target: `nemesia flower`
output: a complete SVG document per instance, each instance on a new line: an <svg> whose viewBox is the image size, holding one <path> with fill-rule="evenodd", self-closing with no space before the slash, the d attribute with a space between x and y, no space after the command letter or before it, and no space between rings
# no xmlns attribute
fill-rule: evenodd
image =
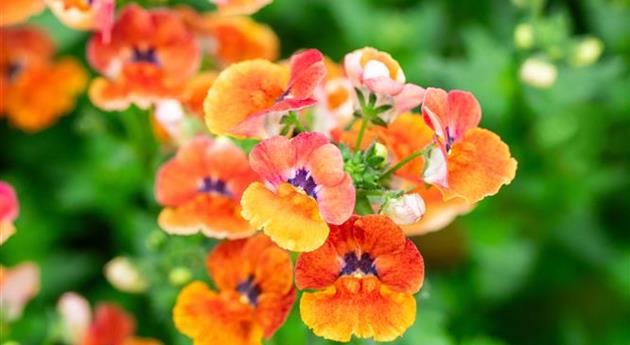
<svg viewBox="0 0 630 345"><path fill-rule="evenodd" d="M329 59L325 58L326 73L326 77L317 87L314 94L315 99L318 101L314 108L313 117L313 130L317 131L329 136L332 130L345 127L352 121L354 109L354 101L352 97L354 91L350 80L344 76L340 67Z"/></svg>
<svg viewBox="0 0 630 345"><path fill-rule="evenodd" d="M419 235L442 229L448 225L459 215L467 213L474 208L474 204L468 202L462 198L456 197L446 200L439 189L431 186L427 187L421 177L425 169L425 159L421 155L411 160L396 172L392 180L393 187L402 190L412 190L409 192L419 194L425 202L426 209L422 218L416 223L400 226L408 236ZM377 126L370 128L365 134L360 148L365 149L373 141L382 142L388 149L392 165L414 153L425 148L433 142L433 131L423 120L422 116L410 113L404 113L398 117L385 128ZM349 131L334 131L335 136L338 141L352 147L355 143L358 130L356 125Z"/></svg>
<svg viewBox="0 0 630 345"><path fill-rule="evenodd" d="M427 124L434 130L437 147L430 153L429 160L423 176L425 182L437 185L441 190L446 200L458 197L465 199L468 203L475 203L487 196L497 193L503 184L509 184L515 176L517 162L511 157L508 146L495 134L488 130L477 127L481 117L481 108L473 95L467 92L456 90L448 92L441 89L428 88L422 108L423 116Z"/></svg>
<svg viewBox="0 0 630 345"><path fill-rule="evenodd" d="M0 180L0 245L10 238L16 231L13 223L18 216L19 212L19 205L15 191L11 185Z"/></svg>
<svg viewBox="0 0 630 345"><path fill-rule="evenodd" d="M103 33L96 33L89 42L87 51L89 63L104 76L93 80L89 92L90 98L95 105L106 110L124 110L133 103L142 108L147 108L160 100L178 97L187 79L193 75L200 63L199 49L193 35L184 24L176 12L165 9L146 10L133 4L123 8L111 31L111 39L105 42Z"/></svg>
<svg viewBox="0 0 630 345"><path fill-rule="evenodd" d="M17 24L25 21L30 17L43 11L45 7L43 0L4 0L0 2L0 26L5 26Z"/></svg>
<svg viewBox="0 0 630 345"><path fill-rule="evenodd" d="M113 24L115 8L115 0L45 0L46 4L62 23L71 28L78 30L92 30L101 32L105 41L109 40L110 31Z"/></svg>
<svg viewBox="0 0 630 345"><path fill-rule="evenodd" d="M246 15L252 14L257 11L261 8L271 3L273 0L209 0L217 5L218 9L221 14L229 15L233 15L237 14Z"/></svg>
<svg viewBox="0 0 630 345"><path fill-rule="evenodd" d="M39 292L40 286L40 276L39 267L34 263L30 262L26 262L10 268L6 268L0 265L0 301L0 309L7 321L13 321L20 318L27 303Z"/></svg>
<svg viewBox="0 0 630 345"><path fill-rule="evenodd" d="M330 235L325 244L315 251L299 254L296 265L296 284L299 289L313 289L317 292L303 292L300 304L300 313L303 321L317 335L331 340L349 342L353 334L361 338L372 338L376 341L391 341L402 335L415 321L416 313L416 302L413 295L420 290L424 277L424 266L422 258L418 250L410 240L406 239L401 229L388 217L381 215L354 216L340 226L331 225Z"/></svg>
<svg viewBox="0 0 630 345"><path fill-rule="evenodd" d="M176 156L162 166L158 172L155 189L156 197L159 203L165 207L159 215L158 224L166 231L172 234L187 235L201 232L208 237L225 238L247 237L256 230L240 216L241 210L239 203L243 192L248 185L255 180L256 176L249 166L246 155L243 151L227 140L213 140L207 137L198 136L180 148Z"/></svg>
<svg viewBox="0 0 630 345"><path fill-rule="evenodd" d="M74 106L76 97L83 89L87 81L87 76L83 68L74 58L64 58L58 61L53 61L54 47L52 40L44 31L34 27L25 26L17 28L0 28L0 113L5 114L13 125L26 131L34 132L50 126L60 116L71 110Z"/></svg>
<svg viewBox="0 0 630 345"><path fill-rule="evenodd" d="M276 60L279 54L279 39L272 29L267 25L255 21L249 17L243 16L224 16L213 13L198 13L189 7L181 6L176 9L191 31L196 34L203 52L209 54L221 68L229 65L229 64L258 58L272 61Z"/></svg>
<svg viewBox="0 0 630 345"><path fill-rule="evenodd" d="M370 47L366 47L354 51L346 55L344 61L345 71L353 86L360 89L377 95L377 106L386 104L393 105L392 109L380 115L385 121L390 121L397 115L409 111L421 104L424 94L424 89L416 85L405 82L405 76L403 71L397 61L392 58L388 53L382 52Z"/></svg>
<svg viewBox="0 0 630 345"><path fill-rule="evenodd" d="M148 282L139 269L128 257L123 257L119 256L114 258L107 263L104 268L105 278L117 289L124 292L135 293L145 292L148 287Z"/></svg>
<svg viewBox="0 0 630 345"><path fill-rule="evenodd" d="M87 329L83 331L83 335L81 339L77 344L82 345L161 345L161 342L153 339L135 337L135 320L121 308L114 304L104 303L97 306L91 323Z"/></svg>
<svg viewBox="0 0 630 345"><path fill-rule="evenodd" d="M71 344L78 344L85 335L92 321L92 317L90 305L86 299L74 292L69 292L62 295L57 304L57 310L62 319L64 340Z"/></svg>
<svg viewBox="0 0 630 345"><path fill-rule="evenodd" d="M217 73L212 71L204 71L191 78L186 84L179 98L179 99L182 104L190 114L203 118L204 114L203 105L204 101L209 89L217 78Z"/></svg>
<svg viewBox="0 0 630 345"><path fill-rule="evenodd" d="M324 135L314 132L304 132L291 139L281 136L277 136L263 141L254 147L250 154L250 162L252 169L260 175L264 183L254 182L245 191L241 200L243 217L255 228L262 228L267 235L282 248L294 251L311 251L322 245L328 236L329 230L327 223L340 225L351 216L355 205L355 191L351 177L344 170L343 158L339 149L328 141Z"/></svg>
<svg viewBox="0 0 630 345"><path fill-rule="evenodd" d="M262 345L262 338L270 338L286 319L295 300L296 294L293 285L293 274L290 256L261 233L247 239L222 242L208 256L207 267L219 291L213 291L205 283L198 281L190 283L180 293L173 311L174 322L177 329L184 334L192 338L196 345L228 344L233 345Z"/></svg>
<svg viewBox="0 0 630 345"><path fill-rule="evenodd" d="M283 66L264 60L251 60L231 65L219 74L209 91L204 104L207 126L213 134L266 138L279 134L280 128L280 118L290 111L297 111L313 105L317 102L312 97L313 92L316 87L325 76L325 68L322 55L318 50L310 49L291 56L290 72Z"/></svg>
<svg viewBox="0 0 630 345"><path fill-rule="evenodd" d="M407 194L395 200L393 200L386 204L383 213L391 218L397 225L406 225L415 223L422 217L425 212L425 202L419 194L413 193L415 194Z"/></svg>

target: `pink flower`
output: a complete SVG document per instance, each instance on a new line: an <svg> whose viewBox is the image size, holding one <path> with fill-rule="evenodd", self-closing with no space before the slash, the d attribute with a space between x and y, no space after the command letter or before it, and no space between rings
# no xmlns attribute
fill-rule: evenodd
<svg viewBox="0 0 630 345"><path fill-rule="evenodd" d="M285 137L277 136L259 143L250 154L251 168L259 174L264 183L254 182L245 191L241 200L242 214L254 228L262 228L267 235L280 246L286 249L296 251L311 251L322 245L328 236L329 229L326 223L341 224L352 215L355 203L355 190L350 176L344 171L343 158L338 148L329 142L323 134L312 132L302 133L290 140Z"/></svg>
<svg viewBox="0 0 630 345"><path fill-rule="evenodd" d="M397 61L392 58L390 54L382 52L370 47L366 47L354 51L346 55L344 63L346 72L353 85L363 91L366 91L377 95L377 106L387 104L392 105L393 109L382 114L383 119L390 122L395 116L408 111L418 106L422 102L425 90L417 85L406 83L405 76L403 71Z"/></svg>
<svg viewBox="0 0 630 345"><path fill-rule="evenodd" d="M8 183L0 181L0 244L2 244L15 233L15 228L13 224L19 213L19 206L15 191Z"/></svg>
<svg viewBox="0 0 630 345"><path fill-rule="evenodd" d="M35 263L27 262L18 265L12 268L6 268L0 266L0 301L1 308L8 321L17 320L22 314L23 310L28 302L39 292L40 286L40 275L39 268Z"/></svg>

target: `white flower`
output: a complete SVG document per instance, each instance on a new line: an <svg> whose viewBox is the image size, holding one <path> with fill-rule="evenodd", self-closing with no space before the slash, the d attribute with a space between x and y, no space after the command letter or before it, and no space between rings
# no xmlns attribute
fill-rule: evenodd
<svg viewBox="0 0 630 345"><path fill-rule="evenodd" d="M555 83L557 76L557 67L551 63L539 58L528 58L523 64L520 69L520 77L522 81L531 86L541 88L546 88L550 87Z"/></svg>
<svg viewBox="0 0 630 345"><path fill-rule="evenodd" d="M387 215L396 223L400 225L408 225L417 222L423 215L425 211L425 205L424 201L420 195L415 193L413 194L407 194L398 199L388 202L383 211L383 213Z"/></svg>
<svg viewBox="0 0 630 345"><path fill-rule="evenodd" d="M144 277L141 274L137 267L126 257L116 257L105 265L105 278L117 289L124 292L137 293L145 291L148 287L148 283Z"/></svg>

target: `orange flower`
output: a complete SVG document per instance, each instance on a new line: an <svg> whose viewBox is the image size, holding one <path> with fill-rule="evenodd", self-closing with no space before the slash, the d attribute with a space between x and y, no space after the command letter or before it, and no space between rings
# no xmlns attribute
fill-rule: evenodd
<svg viewBox="0 0 630 345"><path fill-rule="evenodd" d="M428 88L422 107L423 116L426 123L434 130L437 146L430 154L428 165L424 172L423 177L425 182L435 184L441 189L446 200L460 197L471 203L475 203L487 196L496 194L503 184L509 184L515 176L517 161L511 157L508 146L493 132L477 127L481 117L481 108L473 95L467 92L455 90L448 93L442 89Z"/></svg>
<svg viewBox="0 0 630 345"><path fill-rule="evenodd" d="M30 17L39 13L44 10L45 6L43 0L4 0L0 2L0 26L5 26L17 24L25 21Z"/></svg>
<svg viewBox="0 0 630 345"><path fill-rule="evenodd" d="M290 256L271 242L266 236L260 234L250 238L220 243L208 256L207 265L210 274L214 279L218 292L213 291L204 283L197 281L186 286L180 293L173 311L174 324L178 330L193 339L196 345L228 344L233 345L260 345L263 337L270 338L286 319L293 305L296 295L295 290L292 285L293 275Z"/></svg>
<svg viewBox="0 0 630 345"><path fill-rule="evenodd" d="M219 66L224 67L232 63L259 58L271 61L276 60L279 54L279 41L277 36L269 26L257 22L249 17L241 16L223 16L212 13L198 13L189 7L183 6L178 8L178 12L188 26L197 36L203 50L215 59Z"/></svg>
<svg viewBox="0 0 630 345"><path fill-rule="evenodd" d="M372 338L377 341L391 341L402 335L415 321L416 311L416 302L413 295L420 290L424 277L424 266L422 258L414 244L404 236L402 230L387 217L380 215L372 215L362 217L354 216L340 226L331 225L330 236L323 246L312 252L299 254L296 265L296 284L299 289L313 289L321 291L303 293L300 303L300 311L303 322L317 335L331 340L349 342L353 334L361 338Z"/></svg>
<svg viewBox="0 0 630 345"><path fill-rule="evenodd" d="M5 182L0 181L0 245L2 244L12 236L15 232L15 228L13 223L17 217L19 212L19 207L17 197L15 191L12 186Z"/></svg>
<svg viewBox="0 0 630 345"><path fill-rule="evenodd" d="M8 321L13 321L19 319L27 303L39 292L40 286L40 273L39 268L35 263L27 262L8 269L0 265L0 301L0 305L1 311Z"/></svg>
<svg viewBox="0 0 630 345"><path fill-rule="evenodd" d="M246 15L252 14L257 11L261 8L267 5L273 1L271 0L212 0L210 1L216 4L221 14L229 15L233 15L237 14Z"/></svg>
<svg viewBox="0 0 630 345"><path fill-rule="evenodd" d="M407 235L421 235L426 233L443 229L459 215L469 212L475 206L462 198L457 197L445 200L440 189L433 187L427 187L421 177L425 168L425 159L421 156L412 160L396 172L393 185L402 190L414 189L409 193L417 193L425 200L426 210L421 220L413 224L401 226ZM406 112L398 117L385 128L381 127L373 127L366 131L362 144L363 149L376 140L384 144L388 149L392 166L396 163L415 152L424 149L433 142L433 131L424 122L421 116ZM341 142L351 146L355 143L358 130L358 124L349 131L336 131L335 136Z"/></svg>
<svg viewBox="0 0 630 345"><path fill-rule="evenodd" d="M165 9L145 10L133 3L122 10L112 29L111 40L105 41L102 33L96 33L88 43L88 58L92 66L107 78L96 78L91 84L89 94L94 104L106 110L124 110L133 103L143 108L147 108L159 100L178 97L187 79L194 74L200 63L199 49L194 37L175 12Z"/></svg>
<svg viewBox="0 0 630 345"><path fill-rule="evenodd" d="M134 337L135 327L135 320L121 308L113 304L102 304L96 307L93 322L88 328L79 345L162 345L159 341L152 339L145 339Z"/></svg>
<svg viewBox="0 0 630 345"><path fill-rule="evenodd" d="M115 0L44 0L50 9L57 17L61 22L67 26L77 30L94 30L102 32L104 39L109 40L110 31L113 24L115 5Z"/></svg>
<svg viewBox="0 0 630 345"><path fill-rule="evenodd" d="M217 73L210 71L205 71L198 74L188 81L180 97L181 102L188 111L193 115L202 118L204 117L203 106L204 100L210 88L216 79L217 77Z"/></svg>
<svg viewBox="0 0 630 345"><path fill-rule="evenodd" d="M245 153L228 141L214 141L207 137L198 136L180 148L176 156L161 167L158 173L155 190L157 201L165 207L159 216L158 222L165 231L173 234L188 235L201 231L205 236L220 238L235 238L249 236L255 231L240 215L241 209L239 203L244 189L255 180L255 175L249 166Z"/></svg>
<svg viewBox="0 0 630 345"><path fill-rule="evenodd" d="M33 132L46 128L56 121L58 117L70 111L74 106L76 97L83 89L87 81L87 76L81 65L75 60L68 57L53 63L54 45L46 33L34 27L21 27L19 28L0 28L0 113L4 113L12 124L26 131Z"/></svg>
<svg viewBox="0 0 630 345"><path fill-rule="evenodd" d="M282 116L290 111L297 111L313 105L317 102L312 97L313 91L325 75L325 68L322 54L313 48L296 54L291 58L290 75L285 67L265 60L251 60L231 65L220 74L210 89L204 103L206 118L206 123L210 131L215 134L267 138L277 134L281 128L280 120Z"/></svg>
<svg viewBox="0 0 630 345"><path fill-rule="evenodd" d="M351 178L344 170L343 158L339 149L328 141L322 134L314 132L304 132L290 140L282 136L273 137L256 145L250 154L250 164L263 180L265 184L258 182L252 183L245 191L241 200L242 214L254 228L262 228L267 235L282 248L294 251L311 251L322 245L328 236L329 229L327 223L341 224L351 216L355 205L355 189Z"/></svg>

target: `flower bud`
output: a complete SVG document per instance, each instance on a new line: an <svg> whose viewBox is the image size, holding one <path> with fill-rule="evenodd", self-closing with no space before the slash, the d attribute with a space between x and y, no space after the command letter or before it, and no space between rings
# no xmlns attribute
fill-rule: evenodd
<svg viewBox="0 0 630 345"><path fill-rule="evenodd" d="M534 31L532 25L526 23L522 23L517 25L514 32L514 41L517 48L522 49L529 49L533 47L534 41Z"/></svg>
<svg viewBox="0 0 630 345"><path fill-rule="evenodd" d="M139 293L145 291L148 287L148 283L145 277L140 272L136 266L126 257L116 257L108 262L105 266L104 270L106 279L117 289L124 292L135 293Z"/></svg>
<svg viewBox="0 0 630 345"><path fill-rule="evenodd" d="M185 284L190 281L192 277L192 273L191 272L188 268L179 266L172 269L169 274L169 280L172 285L177 286L181 286Z"/></svg>
<svg viewBox="0 0 630 345"><path fill-rule="evenodd" d="M557 67L551 63L539 58L528 58L523 64L520 69L520 77L523 82L531 86L539 88L546 88L550 87L555 83L557 76Z"/></svg>
<svg viewBox="0 0 630 345"><path fill-rule="evenodd" d="M67 292L62 295L57 304L57 310L61 317L63 322L63 331L64 339L73 344L80 342L91 323L92 318L90 305L86 299L74 292Z"/></svg>
<svg viewBox="0 0 630 345"><path fill-rule="evenodd" d="M600 57L604 49L603 42L599 39L595 37L588 37L581 41L575 48L572 55L571 59L571 63L575 66L585 66L590 65L596 62Z"/></svg>
<svg viewBox="0 0 630 345"><path fill-rule="evenodd" d="M408 225L417 222L423 215L425 211L425 204L420 194L407 194L397 199L389 201L382 212L387 215L396 223L400 225Z"/></svg>

